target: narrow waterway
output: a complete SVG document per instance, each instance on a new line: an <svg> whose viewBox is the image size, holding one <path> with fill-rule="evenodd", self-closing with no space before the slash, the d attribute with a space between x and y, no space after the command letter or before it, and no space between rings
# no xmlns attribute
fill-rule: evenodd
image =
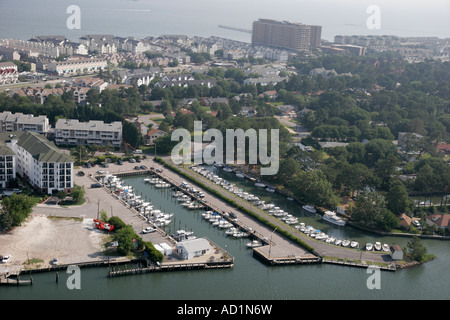
<svg viewBox="0 0 450 320"><path fill-rule="evenodd" d="M53 273L33 274L34 286L17 287L13 286L0 288L0 300L11 299L107 299L198 300L243 300L326 299L450 299L448 266L450 262L450 243L446 241L432 240L423 240L428 252L436 255L436 259L423 265L394 272L382 271L380 277L380 289L368 289L367 282L372 273L366 273L368 269L326 264L278 266L274 267L268 266L253 257L251 250L246 248L247 239L236 239L226 236L222 230L212 226L201 217L201 211L186 210L172 195L172 189L158 189L144 181L142 176L124 178L128 184L132 185L136 193L150 201L155 207L174 214L172 223L165 229L170 234L179 229L193 231L197 237L207 237L235 257L235 264L232 269L198 270L136 275L113 278L107 278L107 268L81 269L81 290L69 290L66 285L67 274L60 272L58 284ZM409 238L383 237L372 234L367 234L347 226L340 228L323 222L320 215L311 214L302 210L300 206L278 194L268 193L263 189L255 187L252 182L218 171L218 174L269 202L273 202L290 213L300 217L300 221L316 227L329 234L362 242L377 241L390 244L397 243L404 248Z"/></svg>

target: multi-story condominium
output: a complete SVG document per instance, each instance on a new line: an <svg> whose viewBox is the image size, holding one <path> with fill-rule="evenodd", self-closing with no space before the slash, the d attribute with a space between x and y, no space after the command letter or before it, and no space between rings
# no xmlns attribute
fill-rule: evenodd
<svg viewBox="0 0 450 320"><path fill-rule="evenodd" d="M63 61L53 61L47 64L47 71L52 71L60 75L65 75L88 74L95 73L107 68L107 61L104 59L78 58L73 58Z"/></svg>
<svg viewBox="0 0 450 320"><path fill-rule="evenodd" d="M18 70L17 65L12 62L4 62L0 63L0 84L3 84L18 83Z"/></svg>
<svg viewBox="0 0 450 320"><path fill-rule="evenodd" d="M313 47L320 47L321 45L321 38L322 26L310 25L309 26L311 31L310 32L310 45Z"/></svg>
<svg viewBox="0 0 450 320"><path fill-rule="evenodd" d="M21 131L29 131L41 133L47 133L50 128L49 119L45 116L36 116L36 117L31 114L16 113L14 114L9 111L5 111L0 114L0 131L4 132Z"/></svg>
<svg viewBox="0 0 450 320"><path fill-rule="evenodd" d="M107 35L99 34L97 35L86 35L79 38L80 42L86 46L89 51L96 51L101 54L109 54L117 52L117 44L114 35Z"/></svg>
<svg viewBox="0 0 450 320"><path fill-rule="evenodd" d="M16 178L16 165L15 167L16 159L16 154L7 146L5 142L0 140L0 188L6 188L9 180Z"/></svg>
<svg viewBox="0 0 450 320"><path fill-rule="evenodd" d="M96 121L92 120L88 122L80 122L76 119L60 119L56 122L55 129L55 142L59 145L63 144L66 145L76 145L80 144L85 145L95 144L100 145L111 145L114 147L120 147L122 139L122 122L119 121L110 123L105 123L102 121Z"/></svg>
<svg viewBox="0 0 450 320"><path fill-rule="evenodd" d="M276 47L296 51L309 51L311 46L311 27L303 24L284 21L277 21L269 19L261 19L253 22L252 37L252 45L262 45Z"/></svg>
<svg viewBox="0 0 450 320"><path fill-rule="evenodd" d="M74 187L73 166L73 159L68 155L61 151L51 142L42 135L37 133L26 131L18 131L20 132L0 133L0 145L6 145L15 155L10 154L9 150L3 148L5 153L4 156L5 171L2 171L2 155L0 155L0 180L4 178L8 180L8 177L15 177L16 173L29 181L29 183L43 192L50 194L60 191L69 191ZM3 178L1 172L6 172ZM11 161L13 166L11 168Z"/></svg>

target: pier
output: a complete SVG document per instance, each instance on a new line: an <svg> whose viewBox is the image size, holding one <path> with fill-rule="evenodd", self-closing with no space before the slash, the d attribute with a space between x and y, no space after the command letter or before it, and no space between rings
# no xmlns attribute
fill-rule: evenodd
<svg viewBox="0 0 450 320"><path fill-rule="evenodd" d="M108 277L114 277L130 275L141 274L155 272L164 272L177 271L190 270L209 269L228 268L232 268L234 264L233 260L229 261L215 262L181 263L165 263L158 265L153 264L149 266L145 267L141 267L131 268L120 270L114 270L110 269L108 273Z"/></svg>

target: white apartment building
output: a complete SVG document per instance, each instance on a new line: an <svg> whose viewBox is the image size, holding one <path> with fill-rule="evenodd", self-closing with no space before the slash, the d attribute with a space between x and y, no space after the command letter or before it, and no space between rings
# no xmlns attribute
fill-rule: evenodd
<svg viewBox="0 0 450 320"><path fill-rule="evenodd" d="M29 181L29 183L43 192L50 194L59 191L70 191L74 185L74 176L73 159L68 155L59 150L56 146L42 135L37 133L25 131L19 131L8 133L0 133L0 145L4 144L8 148L13 151L14 155L8 154L7 149L3 147L4 152L0 156L0 180L4 179L8 180L9 177L15 177L16 173ZM4 162L5 168L2 168L2 157L4 157ZM2 172L6 173L2 176Z"/></svg>
<svg viewBox="0 0 450 320"><path fill-rule="evenodd" d="M56 122L55 129L55 140L58 145L64 144L71 145L76 145L80 144L85 145L95 144L100 145L111 145L114 147L120 147L122 139L122 122L118 121L110 123L105 123L101 121L92 120L88 122L80 122L76 119L60 119Z"/></svg>
<svg viewBox="0 0 450 320"><path fill-rule="evenodd" d="M0 141L0 188L7 188L7 183L10 179L14 179L16 176L16 156L14 152L2 141Z"/></svg>
<svg viewBox="0 0 450 320"><path fill-rule="evenodd" d="M89 74L95 73L107 68L107 61L104 59L97 59L81 58L76 59L69 59L65 61L53 61L47 64L47 70L53 72L54 72L60 75L64 75Z"/></svg>
<svg viewBox="0 0 450 320"><path fill-rule="evenodd" d="M5 111L0 114L0 131L12 132L15 131L30 131L40 133L47 133L50 128L49 119L45 116L36 116L36 117L31 114L16 113L14 114L9 111Z"/></svg>

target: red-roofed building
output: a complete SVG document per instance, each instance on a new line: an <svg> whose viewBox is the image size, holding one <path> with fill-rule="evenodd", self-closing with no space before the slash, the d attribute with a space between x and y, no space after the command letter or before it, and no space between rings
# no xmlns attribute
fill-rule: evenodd
<svg viewBox="0 0 450 320"><path fill-rule="evenodd" d="M17 65L12 62L2 62L4 63L0 63L0 84L3 84L18 83L18 70Z"/></svg>
<svg viewBox="0 0 450 320"><path fill-rule="evenodd" d="M442 229L449 229L450 218L450 214L432 214L434 215L427 216L426 221L427 225L434 225Z"/></svg>
<svg viewBox="0 0 450 320"><path fill-rule="evenodd" d="M444 142L440 142L442 143L439 143L437 147L437 151L440 151L444 153L445 154L450 154L450 144Z"/></svg>
<svg viewBox="0 0 450 320"><path fill-rule="evenodd" d="M144 137L144 141L146 145L152 145L154 144L154 140L167 134L166 132L158 129L152 129L151 131L150 129Z"/></svg>

